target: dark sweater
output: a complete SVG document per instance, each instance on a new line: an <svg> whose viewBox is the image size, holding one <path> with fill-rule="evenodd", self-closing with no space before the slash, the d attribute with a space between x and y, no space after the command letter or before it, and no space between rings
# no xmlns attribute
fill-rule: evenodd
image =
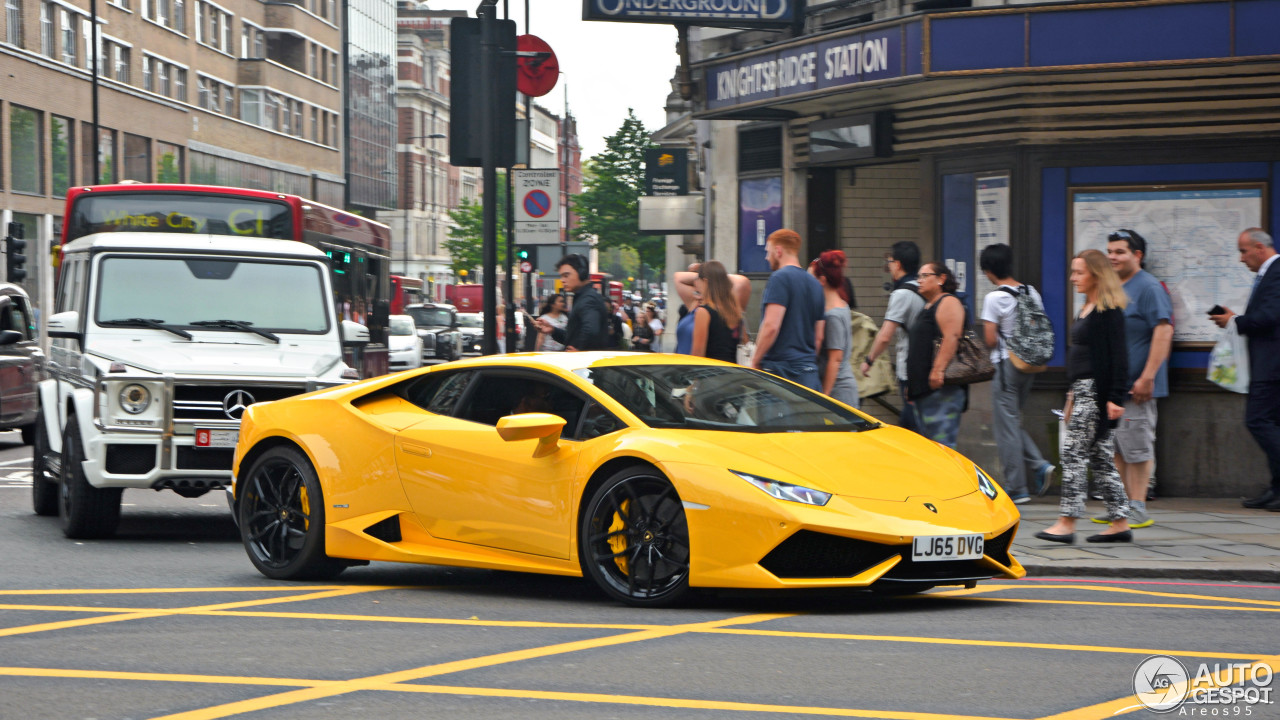
<svg viewBox="0 0 1280 720"><path fill-rule="evenodd" d="M598 350L609 349L609 345L607 309L602 296L589 283L574 293L574 299L566 329L555 329L551 335L554 340L576 350Z"/></svg>
<svg viewBox="0 0 1280 720"><path fill-rule="evenodd" d="M1100 416L1097 425L1097 436L1101 436L1108 429L1114 429L1119 422L1108 420L1106 413L1106 403L1110 402L1123 407L1128 397L1128 357L1125 337L1123 309L1114 308L1103 311L1094 310L1087 324L1089 361L1095 384L1095 393Z"/></svg>

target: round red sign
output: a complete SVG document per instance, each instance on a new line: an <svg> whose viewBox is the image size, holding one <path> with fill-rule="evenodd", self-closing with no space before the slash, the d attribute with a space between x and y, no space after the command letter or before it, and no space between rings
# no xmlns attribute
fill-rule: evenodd
<svg viewBox="0 0 1280 720"><path fill-rule="evenodd" d="M546 42L536 36L528 34L517 37L517 50L521 53L546 53L545 57L521 56L517 58L517 90L531 97L540 97L549 93L556 85L560 72L558 62L554 52Z"/></svg>

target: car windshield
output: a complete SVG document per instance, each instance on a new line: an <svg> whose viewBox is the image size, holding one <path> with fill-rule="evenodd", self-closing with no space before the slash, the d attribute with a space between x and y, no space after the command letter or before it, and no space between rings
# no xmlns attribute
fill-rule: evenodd
<svg viewBox="0 0 1280 720"><path fill-rule="evenodd" d="M413 320L410 316L399 315L389 317L389 334L395 336L410 336L416 334L416 328Z"/></svg>
<svg viewBox="0 0 1280 720"><path fill-rule="evenodd" d="M477 314L468 313L458 315L458 320L460 327L478 329L483 328L483 320L481 316Z"/></svg>
<svg viewBox="0 0 1280 720"><path fill-rule="evenodd" d="M259 330L301 333L325 333L329 330L328 307L321 266L317 264L261 260L221 259L194 259L186 256L105 256L100 265L95 318L100 323L137 318L148 318L169 326L190 326L205 331L244 333L226 322L225 327L199 326L192 323L231 319Z"/></svg>
<svg viewBox="0 0 1280 720"><path fill-rule="evenodd" d="M696 365L628 365L577 370L577 374L614 399L651 427L764 433L783 432L856 432L879 427L878 423L868 420L821 395L792 385L765 373L744 368Z"/></svg>
<svg viewBox="0 0 1280 720"><path fill-rule="evenodd" d="M441 326L448 326L452 323L451 313L445 309L423 308L406 308L405 313L411 317L418 327Z"/></svg>

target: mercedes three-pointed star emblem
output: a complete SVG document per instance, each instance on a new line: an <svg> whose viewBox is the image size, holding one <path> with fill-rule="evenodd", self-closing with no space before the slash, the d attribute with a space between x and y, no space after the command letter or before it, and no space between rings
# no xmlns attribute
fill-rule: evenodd
<svg viewBox="0 0 1280 720"><path fill-rule="evenodd" d="M254 396L247 391L242 389L236 389L226 395L222 403L222 408L225 415L229 418L235 420L240 420L248 406L255 402Z"/></svg>

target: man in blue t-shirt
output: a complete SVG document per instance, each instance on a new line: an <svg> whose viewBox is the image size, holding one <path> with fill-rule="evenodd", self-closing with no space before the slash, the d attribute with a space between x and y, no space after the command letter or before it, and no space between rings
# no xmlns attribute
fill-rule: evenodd
<svg viewBox="0 0 1280 720"><path fill-rule="evenodd" d="M1125 311L1125 332L1129 363L1130 398L1115 432L1115 461L1130 500L1129 527L1138 529L1152 524L1145 505L1153 462L1157 420L1157 399L1168 396L1167 363L1171 350L1173 332L1171 299L1162 282L1142 268L1146 250L1145 240L1135 231L1122 229L1109 234L1107 251L1110 262L1120 278L1129 301Z"/></svg>
<svg viewBox="0 0 1280 720"><path fill-rule="evenodd" d="M773 272L765 287L763 299L763 317L757 336L752 366L821 392L816 353L824 338L824 294L821 284L801 266L799 261L800 237L794 230L782 229L771 233L766 241L767 258Z"/></svg>

